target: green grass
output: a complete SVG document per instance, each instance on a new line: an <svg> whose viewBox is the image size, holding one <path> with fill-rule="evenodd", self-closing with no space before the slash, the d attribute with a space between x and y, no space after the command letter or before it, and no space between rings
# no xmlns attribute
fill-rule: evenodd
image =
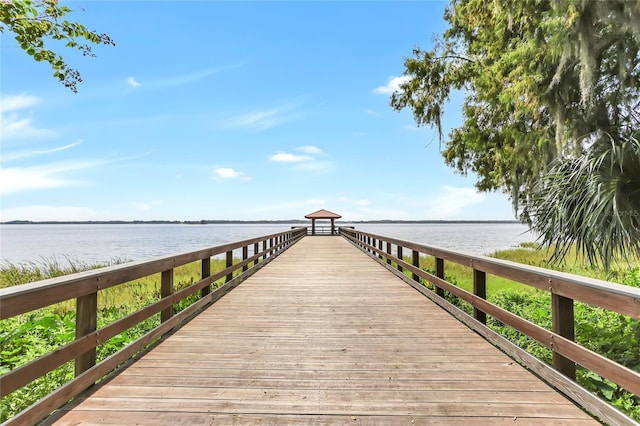
<svg viewBox="0 0 640 426"><path fill-rule="evenodd" d="M563 263L557 264L551 261L552 252L538 247L536 243L524 243L513 249L497 251L489 255L490 257L553 270L619 283L636 287L640 287L640 260L630 263L621 260L613 263L607 272L602 266L592 266L576 254L573 248ZM473 291L473 269L468 267L451 262L445 261L445 277L461 288L469 291ZM538 292L535 288L507 279L487 274L487 297L498 294L504 291L512 291L532 293ZM431 273L435 272L435 259L430 256L420 258L420 268ZM411 257L404 257L405 262L412 263Z"/></svg>
<svg viewBox="0 0 640 426"><path fill-rule="evenodd" d="M589 349L640 373L640 320L575 301L574 309L576 342ZM551 251L541 249L534 243L526 243L516 248L492 253L491 257L613 282L640 288L640 262L615 261L607 271L601 266L593 266L576 255L574 248L561 264L553 263ZM487 300L546 329L551 329L551 298L548 293L523 284L487 274ZM579 367L577 371L577 381L583 386L636 420L640 420L640 396L631 394L613 383L592 372ZM550 364L552 357L551 350L489 316L487 325L533 355ZM473 292L472 268L445 261L445 279L451 283L468 291ZM446 299L467 313L472 314L472 306L446 292ZM420 259L420 268L434 274L436 261L431 257ZM404 261L411 264L411 257L405 257ZM426 283L428 287L434 290L433 285Z"/></svg>
<svg viewBox="0 0 640 426"><path fill-rule="evenodd" d="M75 339L75 298L15 317L0 321L0 376L39 357L51 352ZM160 274L155 274L98 292L98 328L102 328L160 299ZM73 378L73 362L69 362L3 398L0 404L0 423L8 419ZM56 258L18 265L7 263L0 265L0 288L8 287L102 267L109 265L88 265L77 262L67 262L69 266L64 267ZM114 337L97 348L97 362L101 361L159 325L161 320L157 314ZM200 280L201 270L200 261L174 268L174 290L180 290ZM173 309L177 312L197 301L198 297L194 295L175 305ZM225 260L211 259L211 274L225 269ZM109 264L124 263L117 259ZM214 286L221 284L223 280L219 280Z"/></svg>
<svg viewBox="0 0 640 426"><path fill-rule="evenodd" d="M75 334L75 301L72 300L0 322L0 375L74 340ZM640 322L625 316L577 302L575 306L576 341L585 346L636 371L640 371ZM550 253L539 249L533 244L524 244L518 248L493 253L494 257L540 267L548 268L640 287L640 261L633 264L617 261L609 271L589 265L574 256L559 265L550 263ZM543 327L551 328L550 298L547 293L516 282L488 275L487 280L488 300ZM160 273L98 292L98 327L102 327L160 299ZM2 399L0 403L0 421L4 421L74 377L72 361ZM54 260L19 265L5 264L0 266L0 288L58 276L106 265L93 266L74 262L66 269ZM584 386L637 420L640 420L640 398L625 391L616 385L589 371L580 368L577 380ZM159 324L159 315L155 315L139 325L117 336L98 348L98 360L104 359ZM487 325L547 363L551 361L551 351L491 317ZM445 261L445 274L448 281L467 290L472 291L472 269ZM200 262L196 262L174 269L174 288L178 290L198 281L200 277ZM435 267L433 258L421 258L420 267L433 273ZM448 300L470 313L471 306L448 294ZM211 267L212 274L225 268L224 260L213 259ZM178 312L196 300L195 296L175 307ZM110 264L123 262L118 259ZM411 258L404 258L410 264Z"/></svg>

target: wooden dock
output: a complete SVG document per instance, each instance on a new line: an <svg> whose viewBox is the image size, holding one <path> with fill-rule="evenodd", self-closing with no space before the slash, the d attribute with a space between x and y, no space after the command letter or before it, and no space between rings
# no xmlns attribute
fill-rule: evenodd
<svg viewBox="0 0 640 426"><path fill-rule="evenodd" d="M96 386L48 423L67 424L389 424L598 424L587 414L344 239L337 237L306 237L299 242L106 383Z"/></svg>

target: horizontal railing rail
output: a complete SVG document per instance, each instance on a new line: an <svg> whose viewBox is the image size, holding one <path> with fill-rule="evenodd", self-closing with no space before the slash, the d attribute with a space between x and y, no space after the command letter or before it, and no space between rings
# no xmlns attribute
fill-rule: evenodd
<svg viewBox="0 0 640 426"><path fill-rule="evenodd" d="M315 235L337 235L338 231L338 227L324 226L318 226L316 225L314 230L310 227L307 228L307 234L312 236L312 232L315 232Z"/></svg>
<svg viewBox="0 0 640 426"><path fill-rule="evenodd" d="M513 328L550 349L553 354L552 364L554 368L572 380L576 378L576 363L640 397L640 373L615 362L574 342L574 300L626 315L634 319L640 319L640 288L633 287L488 257L471 255L360 231L350 228L340 227L340 233L358 247L399 274L410 273L413 283L429 282L435 286L435 292L431 292L422 285L414 286L422 292L430 292L429 297L444 300L445 291L469 303L473 309L473 318L482 325L486 325L488 315ZM551 293L552 331L544 328L487 301L486 283L488 274L498 276ZM445 280L445 260L471 268L473 274L473 292L469 292ZM431 256L435 259L435 275L420 268L420 257ZM411 262L406 262L405 257L411 258Z"/></svg>
<svg viewBox="0 0 640 426"><path fill-rule="evenodd" d="M0 397L4 397L70 361L74 361L76 378L8 420L7 424L34 423L44 418L89 387L152 343L208 305L214 302L307 234L307 229L302 227L283 232L222 245L154 259L127 263L12 287L0 289L0 321L69 300L76 300L76 331L75 340L26 364L20 366L0 376ZM97 292L160 273L160 300L102 328L97 329L98 306ZM100 345L160 312L160 325L143 336L101 362L96 364L96 350ZM194 262L201 262L201 280L175 292L173 282L174 268ZM211 258L218 255L225 255L225 269L211 275ZM174 315L174 305L199 292L199 300ZM234 250L242 250L242 260L234 264ZM224 278L224 285L212 291L212 284Z"/></svg>

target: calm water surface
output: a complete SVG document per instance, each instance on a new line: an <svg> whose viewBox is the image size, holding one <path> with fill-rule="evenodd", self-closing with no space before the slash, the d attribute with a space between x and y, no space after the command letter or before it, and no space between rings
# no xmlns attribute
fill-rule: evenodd
<svg viewBox="0 0 640 426"><path fill-rule="evenodd" d="M0 257L4 262L20 263L56 259L62 263L67 259L90 264L108 262L115 259L139 260L183 252L288 230L293 226L289 224L188 225L182 224L61 225L0 225ZM512 223L508 224L355 224L356 228L364 231L472 254L488 254L500 249L510 248L535 239L524 225Z"/></svg>

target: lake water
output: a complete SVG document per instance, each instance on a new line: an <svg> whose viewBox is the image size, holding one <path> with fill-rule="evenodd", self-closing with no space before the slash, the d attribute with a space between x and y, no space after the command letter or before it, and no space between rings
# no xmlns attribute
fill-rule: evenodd
<svg viewBox="0 0 640 426"><path fill-rule="evenodd" d="M86 224L65 225L26 224L22 225L0 225L0 257L4 262L20 263L56 259L62 263L67 259L88 264L103 263L116 259L139 260L168 255L289 230L293 224L213 224L203 225L169 224ZM357 229L377 234L473 254L488 254L500 249L507 249L535 239L525 226L517 223L486 223L482 224L464 223L440 223L436 224L351 224Z"/></svg>

